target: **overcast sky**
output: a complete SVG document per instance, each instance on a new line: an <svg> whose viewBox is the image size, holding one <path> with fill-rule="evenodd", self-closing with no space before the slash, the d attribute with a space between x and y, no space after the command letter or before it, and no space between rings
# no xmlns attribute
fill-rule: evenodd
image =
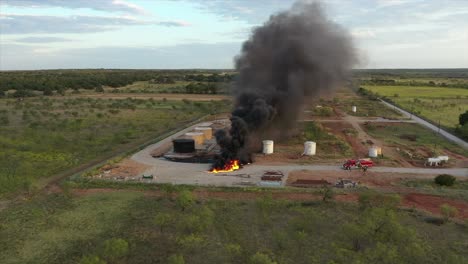
<svg viewBox="0 0 468 264"><path fill-rule="evenodd" d="M252 28L261 25L273 13L287 9L293 4L293 0L176 0L170 1L152 0L0 0L0 70L81 68L233 68L233 56L239 53L242 42L248 38ZM343 26L353 35L362 63L355 68L468 68L468 0L328 0L322 2L329 19Z"/></svg>

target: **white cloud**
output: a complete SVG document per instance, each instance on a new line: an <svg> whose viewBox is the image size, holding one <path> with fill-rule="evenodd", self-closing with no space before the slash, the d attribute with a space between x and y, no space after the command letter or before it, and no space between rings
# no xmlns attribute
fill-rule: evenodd
<svg viewBox="0 0 468 264"><path fill-rule="evenodd" d="M26 38L21 38L13 40L16 42L25 43L47 43L60 42L64 42L73 41L73 40L65 38L57 37L24 37Z"/></svg>
<svg viewBox="0 0 468 264"><path fill-rule="evenodd" d="M9 6L24 7L32 7L36 8L45 7L59 7L72 9L87 8L100 11L113 12L117 12L133 14L146 14L147 12L142 8L134 4L121 0L2 0L2 3Z"/></svg>
<svg viewBox="0 0 468 264"><path fill-rule="evenodd" d="M351 30L351 34L352 36L358 38L362 38L366 39L369 38L374 38L376 37L376 33L373 29L365 28L359 28Z"/></svg>
<svg viewBox="0 0 468 264"><path fill-rule="evenodd" d="M130 17L87 16L49 16L27 15L5 14L0 16L1 34L18 34L41 33L75 33L98 32L115 30L125 26L150 25L156 25L170 27L181 27L190 25L186 22L180 21L150 21L138 19Z"/></svg>

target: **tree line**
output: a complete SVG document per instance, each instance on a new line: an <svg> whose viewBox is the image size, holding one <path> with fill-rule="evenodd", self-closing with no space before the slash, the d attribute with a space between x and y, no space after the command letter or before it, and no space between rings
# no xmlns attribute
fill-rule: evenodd
<svg viewBox="0 0 468 264"><path fill-rule="evenodd" d="M152 83L170 84L179 81L214 82L231 82L235 75L228 73L220 73L213 71L209 71L201 73L196 71L180 70L175 71L163 70L46 70L40 71L16 71L0 72L0 97L5 95L7 90L15 90L12 97L26 97L35 95L32 91L41 91L45 95L52 95L55 90L58 94L63 94L65 90L70 89L76 90L81 89L100 89L104 86L113 87L115 88L131 84L137 81L149 81ZM190 86L188 90L195 91L201 88ZM211 86L206 88L208 93Z"/></svg>

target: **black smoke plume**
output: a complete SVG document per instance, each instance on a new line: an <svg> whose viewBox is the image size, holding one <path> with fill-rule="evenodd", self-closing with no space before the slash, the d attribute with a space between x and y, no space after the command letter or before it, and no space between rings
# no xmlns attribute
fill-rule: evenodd
<svg viewBox="0 0 468 264"><path fill-rule="evenodd" d="M261 26L254 29L250 38L242 46L241 54L235 58L235 66L239 74L234 84L235 105L231 117L231 127L229 131L220 130L215 133L216 139L221 148L221 153L213 165L214 168L221 168L230 160L239 159L242 165L252 162L251 153L257 150L259 142L267 136L269 140L284 137L295 124L306 98L313 98L342 84L356 60L355 54L351 39L347 32L339 26L325 17L318 3L307 3L298 2L289 10L271 16L268 21Z"/></svg>

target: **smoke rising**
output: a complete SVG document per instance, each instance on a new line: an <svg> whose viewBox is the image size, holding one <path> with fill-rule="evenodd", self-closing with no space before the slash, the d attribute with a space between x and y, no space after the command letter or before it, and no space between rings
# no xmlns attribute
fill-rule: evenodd
<svg viewBox="0 0 468 264"><path fill-rule="evenodd" d="M315 97L325 92L329 92L341 84L348 76L348 72L356 61L355 53L351 39L347 32L339 26L325 17L319 4L298 2L289 10L273 15L261 26L254 29L249 39L243 44L241 52L235 59L235 66L239 74L234 84L234 90L235 102L231 117L231 127L229 131L220 130L215 133L216 139L221 148L221 154L212 166L220 169L228 160L239 159L243 165L251 162L251 154L254 150L254 146L261 138L269 135L269 139L275 139L285 135L295 124L306 98Z"/></svg>

